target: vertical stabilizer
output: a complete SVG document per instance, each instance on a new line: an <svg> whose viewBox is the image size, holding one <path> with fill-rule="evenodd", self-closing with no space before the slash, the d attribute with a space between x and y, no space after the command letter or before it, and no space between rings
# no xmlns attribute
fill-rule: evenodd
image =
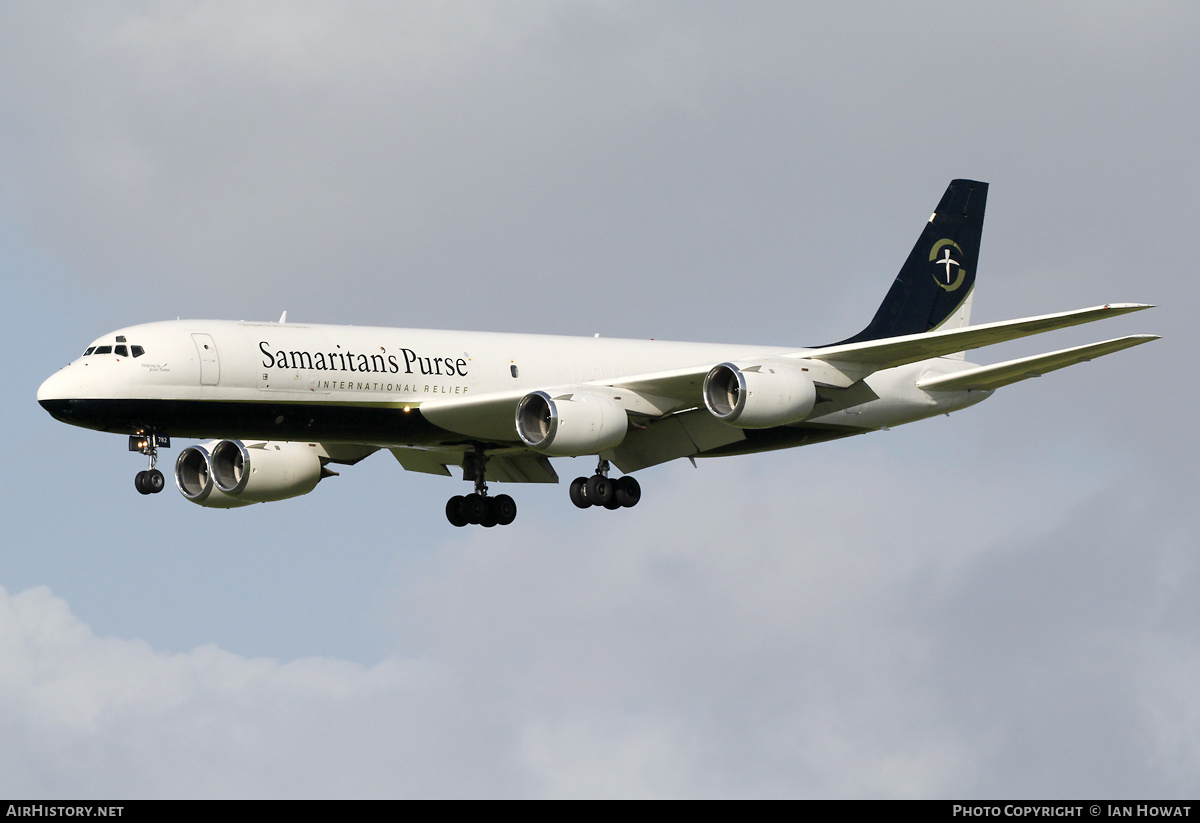
<svg viewBox="0 0 1200 823"><path fill-rule="evenodd" d="M940 327L953 328L967 325L969 321L971 298L975 280L988 187L987 183L956 178L951 182L870 324L857 334L838 343L844 344L926 332Z"/></svg>

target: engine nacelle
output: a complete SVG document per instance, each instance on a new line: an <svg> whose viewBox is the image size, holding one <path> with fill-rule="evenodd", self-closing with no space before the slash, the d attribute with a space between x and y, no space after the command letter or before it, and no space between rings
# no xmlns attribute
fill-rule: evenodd
<svg viewBox="0 0 1200 823"><path fill-rule="evenodd" d="M232 508L248 505L257 501L243 500L230 496L217 489L212 479L211 456L211 449L218 441L213 441L205 444L189 447L183 450L177 458L174 473L176 486L185 498L196 504L213 508Z"/></svg>
<svg viewBox="0 0 1200 823"><path fill-rule="evenodd" d="M516 429L521 440L530 447L545 454L557 456L571 456L593 454L615 447L622 442L628 429L628 418L624 407L611 397L592 391L573 392L554 398L542 391L535 391L522 398L516 410Z"/></svg>
<svg viewBox="0 0 1200 823"><path fill-rule="evenodd" d="M797 422L804 419L812 412L817 400L815 383L799 363L774 359L754 364L721 363L710 370L703 383L704 402L711 414L723 421L742 428L767 428Z"/></svg>
<svg viewBox="0 0 1200 823"><path fill-rule="evenodd" d="M230 508L294 497L311 492L323 475L322 463L315 449L306 445L288 442L255 442L250 445L234 440L221 440L187 448L177 458L175 472L176 485L185 498L202 506L218 508Z"/></svg>

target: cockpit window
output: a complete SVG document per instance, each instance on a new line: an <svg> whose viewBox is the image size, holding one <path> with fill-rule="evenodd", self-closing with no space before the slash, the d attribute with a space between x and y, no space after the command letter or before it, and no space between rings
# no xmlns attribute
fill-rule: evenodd
<svg viewBox="0 0 1200 823"><path fill-rule="evenodd" d="M86 357L92 355L116 354L118 356L129 357L131 352L134 358L145 355L145 348L137 345L129 346L122 344L114 345L93 346L84 351L82 356Z"/></svg>

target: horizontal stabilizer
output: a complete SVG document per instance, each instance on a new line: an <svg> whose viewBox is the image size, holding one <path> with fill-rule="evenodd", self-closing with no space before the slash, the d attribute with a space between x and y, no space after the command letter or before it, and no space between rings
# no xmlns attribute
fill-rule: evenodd
<svg viewBox="0 0 1200 823"><path fill-rule="evenodd" d="M1090 322L1153 307L1147 304L1114 304L1033 317L849 344L840 344L792 355L827 362L847 374L853 374L860 379L872 372L991 345L1035 334Z"/></svg>
<svg viewBox="0 0 1200 823"><path fill-rule="evenodd" d="M994 389L1086 361L1127 348L1159 339L1157 335L1134 335L976 368L952 374L934 376L918 381L917 386L923 390L954 391Z"/></svg>

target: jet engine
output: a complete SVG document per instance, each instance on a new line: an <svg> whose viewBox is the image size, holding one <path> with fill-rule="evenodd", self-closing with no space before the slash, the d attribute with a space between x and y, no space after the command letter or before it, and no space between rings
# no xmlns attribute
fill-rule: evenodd
<svg viewBox="0 0 1200 823"><path fill-rule="evenodd" d="M528 446L545 454L557 456L571 456L593 454L620 445L629 427L625 408L611 397L594 391L570 392L554 398L542 391L535 391L522 398L516 410L516 426L519 437Z"/></svg>
<svg viewBox="0 0 1200 823"><path fill-rule="evenodd" d="M808 417L817 402L816 386L799 362L772 360L753 364L722 363L710 370L703 383L703 396L706 407L718 419L741 428L767 428L796 422Z"/></svg>
<svg viewBox="0 0 1200 823"><path fill-rule="evenodd" d="M238 440L223 440L190 447L181 452L176 462L175 481L181 493L189 500L205 507L230 508L294 497L311 492L324 474L321 459L314 448L304 444L288 442L252 442L248 444Z"/></svg>

